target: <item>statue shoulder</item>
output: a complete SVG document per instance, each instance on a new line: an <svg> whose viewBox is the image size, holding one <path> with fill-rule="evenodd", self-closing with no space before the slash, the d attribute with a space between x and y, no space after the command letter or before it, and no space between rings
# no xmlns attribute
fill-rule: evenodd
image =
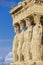
<svg viewBox="0 0 43 65"><path fill-rule="evenodd" d="M17 37L15 34L14 39Z"/></svg>
<svg viewBox="0 0 43 65"><path fill-rule="evenodd" d="M13 39L14 42L17 38L16 34Z"/></svg>
<svg viewBox="0 0 43 65"><path fill-rule="evenodd" d="M41 31L42 29L42 25L40 24L39 23L38 27Z"/></svg>
<svg viewBox="0 0 43 65"><path fill-rule="evenodd" d="M42 27L42 25L40 23L38 26Z"/></svg>

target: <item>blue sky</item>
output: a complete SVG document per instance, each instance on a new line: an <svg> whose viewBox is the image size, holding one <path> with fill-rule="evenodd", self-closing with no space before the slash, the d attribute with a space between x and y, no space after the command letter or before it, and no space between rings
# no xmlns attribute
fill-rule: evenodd
<svg viewBox="0 0 43 65"><path fill-rule="evenodd" d="M11 52L12 47L12 43L14 35L15 35L12 23L12 18L10 14L9 13L10 9L17 5L18 2L22 0L0 0L0 57L5 57L9 52L10 50Z"/></svg>

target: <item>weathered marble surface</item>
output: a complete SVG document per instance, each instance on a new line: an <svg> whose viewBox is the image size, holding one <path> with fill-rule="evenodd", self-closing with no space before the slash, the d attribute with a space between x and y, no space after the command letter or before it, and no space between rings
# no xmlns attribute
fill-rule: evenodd
<svg viewBox="0 0 43 65"><path fill-rule="evenodd" d="M20 28L22 31L19 36L19 41L20 39L19 43L17 52L18 56L18 60L19 62L24 60L22 53L22 46L24 42L24 33L26 29L25 30L26 24L26 22L25 21L21 21L20 26Z"/></svg>
<svg viewBox="0 0 43 65"><path fill-rule="evenodd" d="M31 42L31 46L32 56L33 60L37 60L35 61L40 60L41 60L42 51L40 50L42 49L41 44L41 40L42 36L41 38L42 31L42 27L39 23L39 25L36 25L33 29L33 37Z"/></svg>
<svg viewBox="0 0 43 65"><path fill-rule="evenodd" d="M19 40L19 34L17 34L14 38L13 42L13 46L12 51L13 57L15 62L18 61L18 54L17 53L19 42L20 38Z"/></svg>
<svg viewBox="0 0 43 65"><path fill-rule="evenodd" d="M40 22L40 15L37 13L34 17L34 21L36 25L34 26L33 31L32 39L31 44L31 48L32 56L32 60L37 61L42 60L42 45L41 47L42 43L41 45L42 37L42 26Z"/></svg>
<svg viewBox="0 0 43 65"><path fill-rule="evenodd" d="M20 27L19 23L16 22L14 25L16 35L15 35L13 40L12 51L13 57L15 62L18 61L17 48L18 50L19 40L20 40L19 37L20 31L19 33Z"/></svg>
<svg viewBox="0 0 43 65"><path fill-rule="evenodd" d="M24 56L24 60L27 61L31 59L31 49L30 49L32 36L32 26L31 26L25 31L24 36L24 42L22 48L22 52Z"/></svg>
<svg viewBox="0 0 43 65"><path fill-rule="evenodd" d="M18 57L18 61L22 61L23 60L22 53L22 46L24 42L24 32L23 30L20 34L20 38L18 39L20 39L17 51Z"/></svg>

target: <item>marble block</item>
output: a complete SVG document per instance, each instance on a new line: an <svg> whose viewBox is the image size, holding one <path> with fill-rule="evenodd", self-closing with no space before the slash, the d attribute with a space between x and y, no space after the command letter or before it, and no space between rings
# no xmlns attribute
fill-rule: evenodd
<svg viewBox="0 0 43 65"><path fill-rule="evenodd" d="M36 63L35 61L36 65L43 65L43 61L36 61Z"/></svg>
<svg viewBox="0 0 43 65"><path fill-rule="evenodd" d="M26 62L18 62L10 63L10 65L43 65L43 61L30 61Z"/></svg>

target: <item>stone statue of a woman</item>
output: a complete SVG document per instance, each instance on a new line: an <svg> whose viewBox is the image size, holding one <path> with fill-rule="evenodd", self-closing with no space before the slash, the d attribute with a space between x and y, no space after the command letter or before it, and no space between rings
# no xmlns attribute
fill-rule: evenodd
<svg viewBox="0 0 43 65"><path fill-rule="evenodd" d="M20 31L20 27L19 23L16 22L14 25L14 27L16 34L14 37L13 44L12 52L13 54L14 62L17 62L18 60L17 50L18 51L17 49L19 44L19 37Z"/></svg>
<svg viewBox="0 0 43 65"><path fill-rule="evenodd" d="M22 48L22 52L24 56L24 61L29 61L31 58L31 52L30 48L32 36L32 26L31 22L29 18L26 18L26 23L28 27L28 28L24 33L24 42Z"/></svg>
<svg viewBox="0 0 43 65"><path fill-rule="evenodd" d="M32 60L37 61L41 60L42 51L41 48L41 43L42 35L41 37L42 33L42 26L40 22L40 16L37 12L36 15L34 17L34 21L36 25L34 26L33 31L32 39L31 44L31 48L32 56Z"/></svg>
<svg viewBox="0 0 43 65"><path fill-rule="evenodd" d="M20 34L20 39L18 49L18 61L23 61L24 58L22 54L22 46L24 42L24 33L26 29L25 30L26 24L26 23L23 19L20 23L20 27L22 31Z"/></svg>

